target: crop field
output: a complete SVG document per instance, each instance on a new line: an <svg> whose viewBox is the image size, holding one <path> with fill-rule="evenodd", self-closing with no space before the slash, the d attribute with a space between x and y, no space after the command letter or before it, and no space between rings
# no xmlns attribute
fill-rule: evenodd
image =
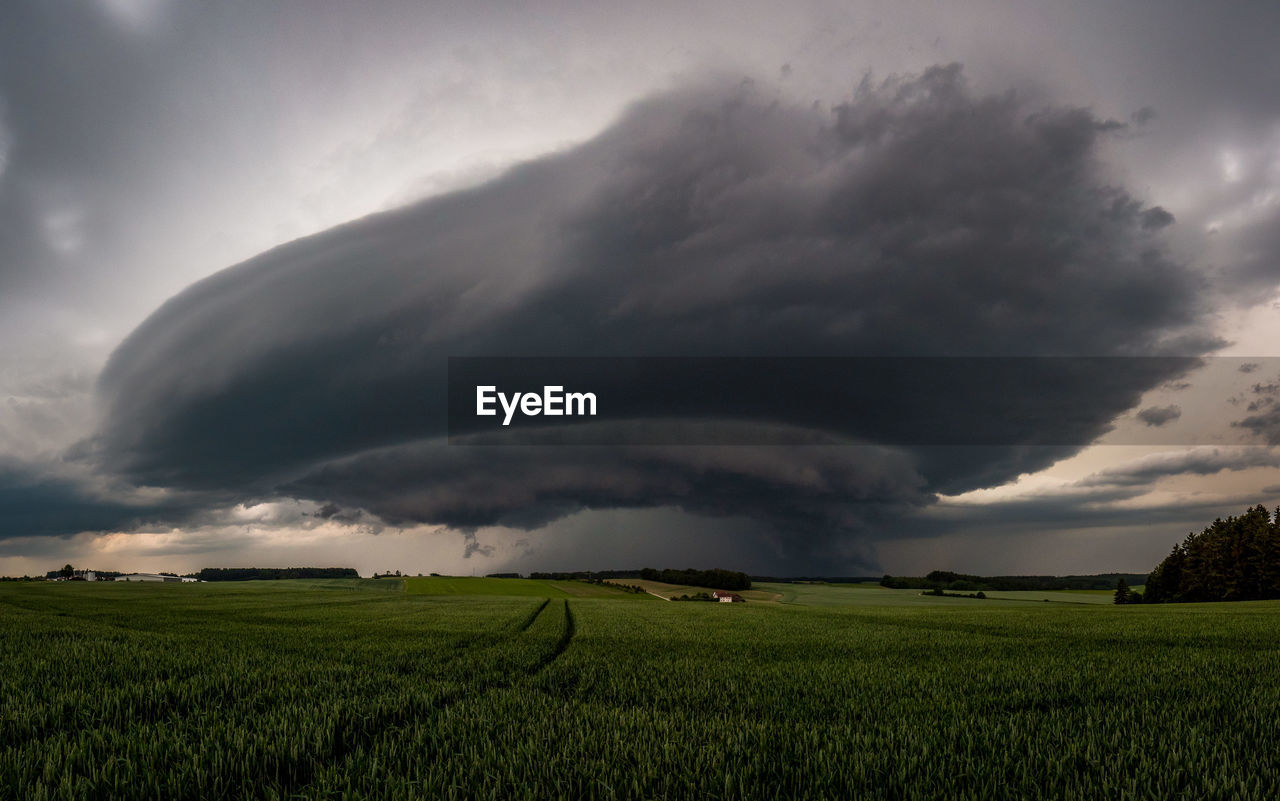
<svg viewBox="0 0 1280 801"><path fill-rule="evenodd" d="M697 593L708 593L712 591L705 587L667 583L659 581L640 579L624 578L610 581L614 584L637 586L643 588L651 598L669 599L683 595L693 595ZM734 591L749 601L772 601L777 600L779 593L771 590L764 590L756 589Z"/></svg>
<svg viewBox="0 0 1280 801"><path fill-rule="evenodd" d="M418 595L469 595L554 598L591 597L625 597L626 593L614 586L572 581L548 581L506 578L448 577L410 577L402 579L406 593Z"/></svg>
<svg viewBox="0 0 1280 801"><path fill-rule="evenodd" d="M867 587L781 584L777 603L663 603L644 595L460 594L417 594L410 580L221 583L216 585L0 583L0 799L409 798L890 799L1276 799L1280 793L1280 603L1140 606L932 598Z"/></svg>
<svg viewBox="0 0 1280 801"><path fill-rule="evenodd" d="M974 599L946 596L940 597L927 595L918 589L887 589L876 583L843 583L835 584L813 583L769 583L757 582L753 591L764 597L772 597L781 603L820 606L927 606L952 605L970 607L979 602ZM1014 602L1112 605L1113 591L1078 590L1052 591L1004 591L990 590L985 592L987 599Z"/></svg>

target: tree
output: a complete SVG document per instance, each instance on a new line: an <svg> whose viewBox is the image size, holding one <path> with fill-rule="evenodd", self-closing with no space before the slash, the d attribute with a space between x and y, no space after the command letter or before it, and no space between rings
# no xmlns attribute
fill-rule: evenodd
<svg viewBox="0 0 1280 801"><path fill-rule="evenodd" d="M69 579L74 576L74 569L72 565L68 563L61 569L60 574L63 578Z"/></svg>
<svg viewBox="0 0 1280 801"><path fill-rule="evenodd" d="M1130 600L1130 591L1127 582L1122 578L1118 580L1114 596L1114 604L1127 604Z"/></svg>
<svg viewBox="0 0 1280 801"><path fill-rule="evenodd" d="M1260 600L1280 598L1280 509L1274 519L1264 506L1258 505L1246 511L1243 515L1217 519L1200 533L1190 533L1148 576L1142 603L1153 603L1187 601Z"/></svg>

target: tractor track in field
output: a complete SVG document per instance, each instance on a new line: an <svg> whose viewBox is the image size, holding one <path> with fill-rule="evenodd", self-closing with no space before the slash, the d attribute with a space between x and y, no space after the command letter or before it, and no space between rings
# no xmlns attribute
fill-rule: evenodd
<svg viewBox="0 0 1280 801"><path fill-rule="evenodd" d="M429 713L433 717L443 715L458 704L468 701L473 701L492 692L508 689L533 679L552 664L565 652L576 633L576 626L568 599L564 599L565 622L561 635L550 652L515 676L488 684L473 692L461 691L441 700ZM301 770L281 787L285 797L291 797L305 792L312 784L321 767L338 763L359 748L368 747L395 731L392 727L382 730L374 729L351 733L344 740L342 744ZM549 606L551 599L547 598L529 615L515 631L515 635L526 632Z"/></svg>
<svg viewBox="0 0 1280 801"><path fill-rule="evenodd" d="M545 658L530 672L530 676L535 675L548 667L560 657L568 647L576 633L576 627L569 601L565 598L564 603L565 624L560 638L549 655Z"/></svg>
<svg viewBox="0 0 1280 801"><path fill-rule="evenodd" d="M549 604L551 599L548 598L543 600L542 604L537 607L515 630L517 633L525 631L529 629Z"/></svg>

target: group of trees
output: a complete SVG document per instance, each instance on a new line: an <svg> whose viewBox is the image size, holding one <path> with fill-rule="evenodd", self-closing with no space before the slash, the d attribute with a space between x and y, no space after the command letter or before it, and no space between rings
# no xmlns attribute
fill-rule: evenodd
<svg viewBox="0 0 1280 801"><path fill-rule="evenodd" d="M75 568L69 563L61 568L47 571L45 575L45 579L54 579L59 578L68 579L72 579L78 571L83 573L82 569ZM97 579L101 581L113 580L114 578L123 574L117 571L112 571L94 570Z"/></svg>
<svg viewBox="0 0 1280 801"><path fill-rule="evenodd" d="M938 587L921 593L921 595L927 595L939 597L956 597L980 599L986 599L985 592L980 590L973 593L951 592L944 591L941 587Z"/></svg>
<svg viewBox="0 0 1280 801"><path fill-rule="evenodd" d="M206 582L315 578L359 578L358 572L352 568L324 568L302 567L300 568L204 568L192 576Z"/></svg>
<svg viewBox="0 0 1280 801"><path fill-rule="evenodd" d="M195 573L185 574L185 578L196 578L206 582L309 578L359 578L358 572L352 568L205 568ZM68 564L61 568L49 571L45 574L48 579L73 577L77 570ZM115 571L100 571L94 571L98 579L108 581L125 574ZM179 576L177 573L161 571L158 575Z"/></svg>
<svg viewBox="0 0 1280 801"><path fill-rule="evenodd" d="M1142 599L1143 603L1280 599L1280 507L1273 517L1263 505L1257 505L1241 515L1216 520L1199 534L1191 533L1148 575Z"/></svg>
<svg viewBox="0 0 1280 801"><path fill-rule="evenodd" d="M559 572L533 572L529 574L529 579L548 580L572 580L599 583L609 580L632 578L731 591L751 589L752 583L750 576L746 573L717 568L707 570L689 569L658 569L646 567L640 570L615 570Z"/></svg>
<svg viewBox="0 0 1280 801"><path fill-rule="evenodd" d="M639 578L642 571L634 569L629 570L575 571L531 572L528 578L538 580L569 581L583 581L597 583L606 580L624 578Z"/></svg>
<svg viewBox="0 0 1280 801"><path fill-rule="evenodd" d="M640 572L641 579L667 583L705 587L731 591L752 589L751 578L745 573L722 569L698 570L690 568L685 570L644 568Z"/></svg>
<svg viewBox="0 0 1280 801"><path fill-rule="evenodd" d="M808 584L858 584L877 581L877 576L783 576L751 575L752 582Z"/></svg>
<svg viewBox="0 0 1280 801"><path fill-rule="evenodd" d="M987 577L936 570L923 577L907 577L886 575L879 581L882 586L898 589L945 590L966 592L979 591L1038 591L1061 590L1109 589L1116 585L1117 578L1131 582L1144 580L1142 574L1103 574L1088 576L997 576Z"/></svg>
<svg viewBox="0 0 1280 801"><path fill-rule="evenodd" d="M603 571L543 572L534 572L529 575L529 579L552 581L580 581L593 584L602 585L607 584L612 587L619 588L629 592L642 594L646 592L644 588L636 585L622 584L616 580L620 578L635 578L639 576L641 571L633 570L609 570ZM521 574L489 574L489 577L512 577L519 578Z"/></svg>
<svg viewBox="0 0 1280 801"><path fill-rule="evenodd" d="M687 594L683 594L677 597L671 597L671 601L715 602L719 602L708 593L704 592L697 592L692 595Z"/></svg>

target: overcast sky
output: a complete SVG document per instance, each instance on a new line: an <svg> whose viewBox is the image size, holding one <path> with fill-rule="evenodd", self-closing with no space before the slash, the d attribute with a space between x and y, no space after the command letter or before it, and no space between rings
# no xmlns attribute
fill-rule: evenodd
<svg viewBox="0 0 1280 801"><path fill-rule="evenodd" d="M0 574L42 573L65 563L119 570L318 564L447 573L701 565L771 574L1066 573L1149 570L1188 531L1257 503L1280 505L1280 57L1280 7L1268 2L905 3L503 4L54 0L9 8L0 51ZM1132 371L1064 391L1072 419L1042 424L1038 447L910 448L834 419L805 421L799 445L573 447L447 445L438 426L446 357L466 355L1204 356L1193 369ZM886 414L908 414L900 399L885 398Z"/></svg>

